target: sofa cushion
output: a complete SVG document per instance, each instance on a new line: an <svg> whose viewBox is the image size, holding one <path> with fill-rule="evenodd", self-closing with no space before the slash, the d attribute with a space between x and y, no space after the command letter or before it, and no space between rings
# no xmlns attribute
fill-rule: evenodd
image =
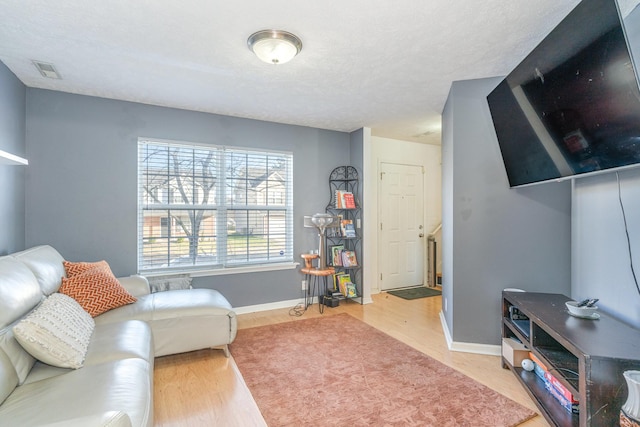
<svg viewBox="0 0 640 427"><path fill-rule="evenodd" d="M46 245L41 245L19 252L10 255L23 263L31 270L37 279L42 293L47 296L58 291L61 283L61 278L65 276L63 264L63 258L57 250L50 246Z"/></svg>
<svg viewBox="0 0 640 427"><path fill-rule="evenodd" d="M152 334L149 326L146 322L135 320L112 323L101 325L96 325L85 359L83 369L99 364L132 358L139 358L151 363L154 359ZM24 384L40 381L70 372L70 369L60 368L37 362L30 372Z"/></svg>
<svg viewBox="0 0 640 427"><path fill-rule="evenodd" d="M11 361L1 348L0 350L0 404L11 394L18 384L18 377L16 372Z"/></svg>
<svg viewBox="0 0 640 427"><path fill-rule="evenodd" d="M0 330L13 323L21 317L26 314L39 304L43 297L37 280L32 271L23 264L10 256L0 257L0 293Z"/></svg>
<svg viewBox="0 0 640 427"><path fill-rule="evenodd" d="M93 317L97 316L112 309L135 302L137 299L128 293L111 272L111 270L100 266L88 270L69 278L63 278L60 292L73 298Z"/></svg>
<svg viewBox="0 0 640 427"><path fill-rule="evenodd" d="M190 289L159 292L139 297L137 303L114 309L95 318L96 325L121 321L127 319L139 319L148 322L152 330L156 357L229 344L234 340L237 330L237 321L236 316L229 302L217 291L209 289Z"/></svg>
<svg viewBox="0 0 640 427"><path fill-rule="evenodd" d="M154 358L152 333L150 327L146 322L137 320L127 320L129 321L106 324L97 324L88 350L85 365L94 365L106 362L129 358L139 358L152 363Z"/></svg>
<svg viewBox="0 0 640 427"><path fill-rule="evenodd" d="M49 423L39 426L42 427L85 427L90 426L113 427L132 427L130 418L127 414L121 411L108 411L98 414L75 418L53 423Z"/></svg>
<svg viewBox="0 0 640 427"><path fill-rule="evenodd" d="M0 347L6 354L13 365L21 384L36 361L17 341L11 328L26 314L39 304L43 297L39 284L34 274L27 266L10 256L0 257L0 305Z"/></svg>
<svg viewBox="0 0 640 427"><path fill-rule="evenodd" d="M0 406L0 426L34 427L49 423L63 422L72 419L91 416L98 413L115 410L127 413L133 426L153 426L153 364L141 359L131 358L90 366L86 366L81 369L68 371L64 374L17 387Z"/></svg>
<svg viewBox="0 0 640 427"><path fill-rule="evenodd" d="M111 271L109 266L107 262L103 260L96 262L72 262L65 260L63 262L63 266L65 270L67 278L71 278L75 276L86 272L95 268L99 268L106 269Z"/></svg>
<svg viewBox="0 0 640 427"><path fill-rule="evenodd" d="M132 295L135 297L146 295L150 293L150 287L147 278L143 276L139 275L133 275L125 277L119 277L118 280L123 287Z"/></svg>
<svg viewBox="0 0 640 427"><path fill-rule="evenodd" d="M92 317L74 300L68 296L59 293L55 293L50 296L39 306L12 328L17 340L29 353L42 362L59 367L76 369L82 367L95 325Z"/></svg>

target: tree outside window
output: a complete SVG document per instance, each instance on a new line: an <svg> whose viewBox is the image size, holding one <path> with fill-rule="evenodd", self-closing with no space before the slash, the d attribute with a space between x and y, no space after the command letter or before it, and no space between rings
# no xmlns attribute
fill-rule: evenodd
<svg viewBox="0 0 640 427"><path fill-rule="evenodd" d="M292 155L287 153L275 153L210 146L199 146L140 139L139 144L139 271L193 269L194 267L221 268L241 265L286 262L292 261Z"/></svg>

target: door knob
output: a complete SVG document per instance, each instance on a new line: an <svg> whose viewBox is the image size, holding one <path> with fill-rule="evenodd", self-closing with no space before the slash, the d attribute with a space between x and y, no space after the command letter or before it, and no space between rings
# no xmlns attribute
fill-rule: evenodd
<svg viewBox="0 0 640 427"><path fill-rule="evenodd" d="M420 238L424 237L424 233L420 233L419 236Z"/></svg>

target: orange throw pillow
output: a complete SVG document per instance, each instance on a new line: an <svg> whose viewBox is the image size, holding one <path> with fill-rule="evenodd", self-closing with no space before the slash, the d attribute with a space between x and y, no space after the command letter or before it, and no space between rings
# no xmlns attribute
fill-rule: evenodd
<svg viewBox="0 0 640 427"><path fill-rule="evenodd" d="M105 268L110 272L110 268L107 262L103 260L98 262L70 262L63 259L63 264L67 277L70 278L77 275L85 272L94 268Z"/></svg>
<svg viewBox="0 0 640 427"><path fill-rule="evenodd" d="M129 294L123 286L118 281L112 273L107 265L105 270L104 266L99 265L68 278L63 278L59 292L67 295L75 299L93 318L105 312L138 301L135 297Z"/></svg>

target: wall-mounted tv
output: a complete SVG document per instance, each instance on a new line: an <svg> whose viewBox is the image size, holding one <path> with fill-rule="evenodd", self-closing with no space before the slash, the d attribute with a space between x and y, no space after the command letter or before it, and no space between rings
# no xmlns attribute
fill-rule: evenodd
<svg viewBox="0 0 640 427"><path fill-rule="evenodd" d="M487 97L490 110L510 186L515 187L553 180L560 180L640 164L640 93L636 72L628 42L640 49L640 40L627 40L615 0L583 0ZM640 25L640 6L625 18L627 24L636 17L634 28Z"/></svg>

